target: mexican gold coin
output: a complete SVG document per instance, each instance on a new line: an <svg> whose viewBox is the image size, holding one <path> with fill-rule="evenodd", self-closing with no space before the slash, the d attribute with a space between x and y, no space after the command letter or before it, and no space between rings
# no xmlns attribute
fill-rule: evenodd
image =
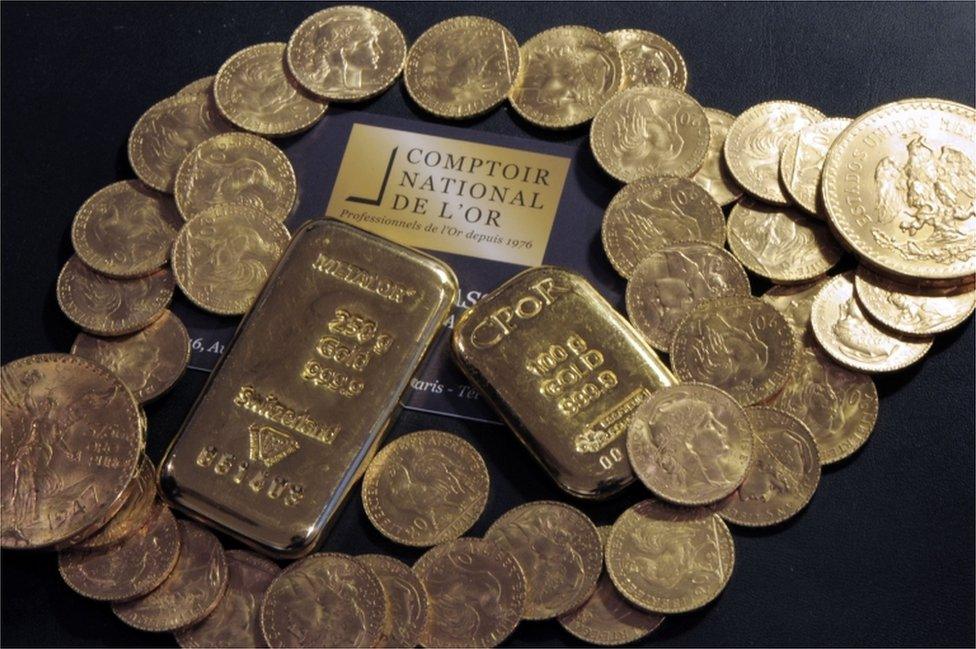
<svg viewBox="0 0 976 649"><path fill-rule="evenodd" d="M186 221L216 205L239 205L251 208L279 221L284 221L293 209L297 195L297 183L294 170L286 155L277 147L261 137L245 133L227 133L209 139L195 147L186 157L180 166L176 178L174 192L177 208Z"/></svg>
<svg viewBox="0 0 976 649"><path fill-rule="evenodd" d="M855 275L855 289L860 306L864 308L870 316L885 326L905 334L916 336L930 335L946 331L964 322L976 307L976 284L972 281L962 282L954 286L932 286L902 283L874 272L862 265L857 268Z"/></svg>
<svg viewBox="0 0 976 649"><path fill-rule="evenodd" d="M173 272L182 291L193 303L207 311L223 315L239 315L245 313L253 302L290 240L288 230L278 221L252 208L239 205L216 205L197 215L181 229L174 244L172 259Z"/></svg>
<svg viewBox="0 0 976 649"><path fill-rule="evenodd" d="M335 553L317 553L292 564L277 576L266 591L260 614L261 626L264 637L270 647L374 647L380 638L386 610L385 598L379 578L360 561L347 555Z"/></svg>
<svg viewBox="0 0 976 649"><path fill-rule="evenodd" d="M326 102L310 95L288 74L285 62L286 44L272 42L250 46L231 56L219 69L213 85L215 102L222 115L238 128L267 137L278 137L292 135L305 131L321 119L327 108Z"/></svg>
<svg viewBox="0 0 976 649"><path fill-rule="evenodd" d="M852 369L864 372L889 372L904 368L921 359L933 345L933 338L910 337L890 329L880 327L866 318L855 296L854 277L852 271L834 277L821 289L813 303L811 319L814 335L824 350L837 362Z"/></svg>
<svg viewBox="0 0 976 649"><path fill-rule="evenodd" d="M523 572L516 560L511 554L490 541L473 538L460 538L434 547L418 559L413 567L428 595L428 622L421 636L421 646L429 648L468 647L495 647L510 635L523 615L526 604L526 584Z"/></svg>
<svg viewBox="0 0 976 649"><path fill-rule="evenodd" d="M297 81L310 92L325 99L335 101L362 101L383 92L396 80L402 70L406 55L406 41L398 26L386 15L367 7L346 5L329 7L314 14L301 23L292 35L287 45L286 60L289 69Z"/></svg>
<svg viewBox="0 0 976 649"><path fill-rule="evenodd" d="M143 277L128 279L115 279L100 274L88 268L77 256L73 256L66 263L58 276L56 289L57 301L63 313L83 330L94 335L117 336L132 333L148 326L164 313L172 298L175 280L169 269L164 268Z"/></svg>
<svg viewBox="0 0 976 649"><path fill-rule="evenodd" d="M604 250L614 269L625 278L629 278L642 260L656 250L684 241L703 241L721 247L725 242L725 219L720 207L703 188L685 178L665 177L649 177L625 186L613 198L605 211L601 228L601 237Z"/></svg>
<svg viewBox="0 0 976 649"><path fill-rule="evenodd" d="M372 524L386 537L396 542L417 547L431 546L459 537L478 520L487 502L489 486L489 475L483 459L473 446L456 435L434 430L426 430L408 434L395 440L383 448L367 467L362 484L362 498L365 511Z"/></svg>
<svg viewBox="0 0 976 649"><path fill-rule="evenodd" d="M97 192L84 203L74 217L71 233L72 244L79 258L89 267L103 274L118 278L140 277L151 273L168 263L172 243L181 224L180 218L170 197L148 189L140 181L129 180L114 183Z"/></svg>
<svg viewBox="0 0 976 649"><path fill-rule="evenodd" d="M834 141L851 122L849 118L833 118L811 124L786 140L782 150L780 162L780 174L783 187L793 202L808 213L824 220L827 216L819 209L821 172L828 150Z"/></svg>
<svg viewBox="0 0 976 649"><path fill-rule="evenodd" d="M702 165L709 147L709 122L702 107L691 97L678 90L650 86L629 89L618 93L604 103L594 118L590 131L590 147L599 165L610 175L625 184L646 176L672 175L685 177L692 176Z"/></svg>
<svg viewBox="0 0 976 649"><path fill-rule="evenodd" d="M688 242L666 247L651 253L636 267L626 287L626 308L629 319L655 349L667 352L678 324L695 306L708 299L727 296L750 296L750 284L743 267L730 253L712 244Z"/></svg>
<svg viewBox="0 0 976 649"><path fill-rule="evenodd" d="M132 167L138 177L148 186L159 191L171 193L178 168L183 159L196 145L213 136L232 130L230 125L219 115L211 93L196 92L179 95L162 100L148 109L139 119L133 128L128 143L128 156Z"/></svg>
<svg viewBox="0 0 976 649"><path fill-rule="evenodd" d="M818 485L821 472L817 446L808 428L795 417L774 409L762 407L749 407L747 412L755 433L753 461L741 485L727 498L715 506L716 512L727 522L749 527L760 527L778 524L794 516L808 504Z"/></svg>
<svg viewBox="0 0 976 649"><path fill-rule="evenodd" d="M716 598L724 588L731 576L734 563L734 546L732 537L724 522L707 508L678 508L653 500L645 500L626 510L613 525L607 544L605 559L607 572L620 594L633 604L645 610L660 613L682 613L702 607Z"/></svg>
<svg viewBox="0 0 976 649"><path fill-rule="evenodd" d="M671 88L681 91L686 89L688 78L687 66L679 50L669 41L655 33L637 29L622 29L606 33L606 36L620 53L623 67L623 88L654 86Z"/></svg>
<svg viewBox="0 0 976 649"><path fill-rule="evenodd" d="M74 591L87 598L105 601L127 601L144 596L160 586L174 570L180 553L180 536L177 522L168 508L158 501L154 501L152 516L144 525L115 545L93 550L69 550L61 552L58 559L59 570L64 581Z"/></svg>
<svg viewBox="0 0 976 649"><path fill-rule="evenodd" d="M154 466L147 456L143 455L135 477L131 480L123 496L124 502L120 510L110 518L108 522L94 534L73 545L71 550L87 550L102 549L120 542L144 526L157 512L158 505Z"/></svg>
<svg viewBox="0 0 976 649"><path fill-rule="evenodd" d="M208 94L213 90L215 77L211 75L196 80L181 88L175 95L199 94L201 93Z"/></svg>
<svg viewBox="0 0 976 649"><path fill-rule="evenodd" d="M32 549L71 544L90 535L123 506L125 492L142 459L143 441L137 403L127 388L112 373L88 360L66 354L43 354L18 359L0 367L0 510L0 547Z"/></svg>
<svg viewBox="0 0 976 649"><path fill-rule="evenodd" d="M99 363L115 373L132 392L140 403L151 401L170 389L183 374L189 362L190 354L190 340L185 327L177 316L167 309L162 315L141 331L130 335L107 338L93 336L86 333L78 333L70 352Z"/></svg>
<svg viewBox="0 0 976 649"><path fill-rule="evenodd" d="M826 224L788 207L769 206L745 197L733 207L727 223L727 236L730 248L738 260L751 271L774 282L788 284L808 281L824 274L842 259L843 252L834 239Z"/></svg>
<svg viewBox="0 0 976 649"><path fill-rule="evenodd" d="M824 120L824 115L815 109L800 103L788 101L770 101L753 106L737 117L730 128L724 147L725 162L739 185L751 194L769 203L786 206L789 202L781 187L779 170L782 148L790 137L809 125Z"/></svg>
<svg viewBox="0 0 976 649"><path fill-rule="evenodd" d="M820 462L825 465L842 460L857 451L867 440L873 430L878 416L879 402L876 388L870 376L861 372L855 372L837 364L813 341L801 347L795 373L780 392L766 403L770 406L793 415L805 424L813 436L818 449Z"/></svg>
<svg viewBox="0 0 976 649"><path fill-rule="evenodd" d="M520 64L518 43L508 29L493 20L475 16L462 16L448 19L432 26L415 41L409 51L404 71L405 86L412 99L426 111L438 116L450 119L462 119L476 116L491 110L506 98L517 76Z"/></svg>
<svg viewBox="0 0 976 649"><path fill-rule="evenodd" d="M724 145L729 129L735 118L727 112L712 108L704 107L704 111L709 125L709 143L705 158L700 168L691 178L695 182L703 187L719 205L727 205L741 197L742 191L730 173L724 160L723 153Z"/></svg>
<svg viewBox="0 0 976 649"><path fill-rule="evenodd" d="M227 561L221 544L213 534L197 524L180 519L177 523L179 529L180 547L178 559L172 571L158 587L140 598L112 604L113 611L123 622L137 629L156 632L171 631L193 625L207 617L217 606L226 591L228 576Z"/></svg>
<svg viewBox="0 0 976 649"><path fill-rule="evenodd" d="M567 128L580 125L592 119L603 104L620 89L623 77L622 60L616 48L604 35L588 27L574 25L557 27L536 34L521 46L519 72L509 96L513 109L531 123L545 128Z"/></svg>
<svg viewBox="0 0 976 649"><path fill-rule="evenodd" d="M679 324L672 342L670 355L673 371L680 380L706 383L725 390L743 405L751 405L767 399L782 388L794 370L798 342L787 320L767 303L753 297L726 297L708 300L697 307Z"/></svg>
<svg viewBox="0 0 976 649"><path fill-rule="evenodd" d="M259 612L266 590L281 570L275 563L246 550L230 550L225 553L228 570L228 578L226 592L210 615L196 625L176 631L175 638L180 646L188 649L212 647L216 648L261 647L266 646L260 628Z"/></svg>
<svg viewBox="0 0 976 649"><path fill-rule="evenodd" d="M366 565L379 579L388 603L388 612L377 647L416 647L427 620L427 595L422 584L414 571L401 561L392 557L378 554L356 556L358 560Z"/></svg>
<svg viewBox="0 0 976 649"><path fill-rule="evenodd" d="M673 503L691 506L715 502L729 495L740 485L749 467L753 451L753 429L745 412L732 396L717 388L704 384L686 383L661 389L650 395L635 411L629 422L627 436L627 449L630 462L641 482L657 496Z"/></svg>
<svg viewBox="0 0 976 649"><path fill-rule="evenodd" d="M577 638L598 646L616 646L633 642L648 635L660 626L664 619L663 615L647 612L634 607L618 593L605 569L600 577L595 591L580 607L559 617L558 621L563 628ZM601 543L605 546L610 530L610 526L598 527Z"/></svg>
<svg viewBox="0 0 976 649"><path fill-rule="evenodd" d="M976 108L938 99L910 99L880 106L857 118L832 145L823 169L822 192L827 213L839 237L862 258L889 273L909 278L932 279L962 278L976 274L976 171Z"/></svg>
<svg viewBox="0 0 976 649"><path fill-rule="evenodd" d="M596 528L587 516L574 507L554 501L535 501L511 509L495 521L484 536L485 540L493 542L513 556L521 568L525 577L527 595L523 619L536 620L552 618L577 608L593 593L602 568L602 547Z"/></svg>

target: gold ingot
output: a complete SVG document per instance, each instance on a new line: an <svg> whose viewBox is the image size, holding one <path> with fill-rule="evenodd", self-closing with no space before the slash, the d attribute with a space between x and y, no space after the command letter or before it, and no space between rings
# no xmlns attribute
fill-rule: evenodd
<svg viewBox="0 0 976 649"><path fill-rule="evenodd" d="M626 456L625 433L632 414L653 391L676 382L672 374L633 327L580 275L557 267L537 267L516 275L465 312L456 323L453 338L454 355L465 374L482 392L559 486L570 494L585 498L600 498L612 495L633 481L634 475Z"/></svg>
<svg viewBox="0 0 976 649"><path fill-rule="evenodd" d="M380 443L399 398L456 299L459 286L452 270L440 261L339 222L327 219L312 221L300 229L264 287L169 450L160 471L161 491L171 504L265 552L283 558L310 553L322 537Z"/></svg>

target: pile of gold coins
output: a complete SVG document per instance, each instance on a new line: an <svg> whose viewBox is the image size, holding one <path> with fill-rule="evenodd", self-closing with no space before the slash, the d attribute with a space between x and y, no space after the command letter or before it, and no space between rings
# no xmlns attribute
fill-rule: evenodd
<svg viewBox="0 0 976 649"><path fill-rule="evenodd" d="M57 299L65 315L82 329L69 354L41 354L2 367L2 548L57 549L64 582L83 596L107 602L122 621L140 630L173 632L181 646L495 646L521 621L556 618L573 635L601 646L631 642L653 632L667 615L695 610L718 597L733 573L734 545L727 524L770 527L799 513L815 494L822 466L848 457L865 443L877 418L878 397L869 373L899 370L923 358L936 335L965 321L976 306L976 223L975 110L938 99L909 99L876 108L854 119L828 118L814 108L786 100L762 103L737 116L699 105L687 92L687 65L674 45L652 32L628 29L603 34L581 26L555 27L519 44L504 26L482 17L456 17L429 28L410 47L394 21L370 8L347 6L323 9L300 24L288 42L253 45L231 56L219 70L149 108L133 128L127 152L136 176L101 189L80 207L71 230L74 252L57 279ZM623 430L632 471L652 495L599 530L579 509L556 501L527 502L497 519L482 538L462 537L482 515L489 493L489 471L475 448L452 434L421 430L392 441L375 456L363 476L362 504L375 529L396 543L429 549L412 568L388 556L317 553L284 568L247 550L224 550L218 538L195 522L178 519L158 497L155 466L144 454L146 419L140 405L159 396L178 380L189 362L190 342L184 325L167 308L176 286L199 308L229 317L246 313L291 238L283 222L294 209L299 191L290 161L268 138L296 135L316 124L331 102L360 102L388 89L402 73L411 100L432 115L457 120L483 114L505 101L526 121L548 129L590 125L590 149L602 169L624 185L606 208L601 237L610 265L627 280L626 307L630 321L651 347L668 355L677 383L648 395ZM774 284L761 297L753 297L748 272ZM827 275L849 252L859 261L856 270Z"/></svg>

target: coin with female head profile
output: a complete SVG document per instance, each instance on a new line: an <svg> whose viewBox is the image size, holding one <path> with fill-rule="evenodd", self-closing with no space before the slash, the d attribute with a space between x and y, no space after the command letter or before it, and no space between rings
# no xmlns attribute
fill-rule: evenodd
<svg viewBox="0 0 976 649"><path fill-rule="evenodd" d="M702 107L691 97L678 90L650 86L629 89L618 93L603 104L593 121L590 131L590 147L599 165L609 174L622 182L631 182L646 176L656 175L691 176L701 167L709 147L709 122Z"/></svg>
<svg viewBox="0 0 976 649"><path fill-rule="evenodd" d="M382 449L368 466L363 479L362 498L365 511L372 524L387 538L402 544L421 547L434 545L459 537L477 521L484 509L488 497L489 475L483 459L473 446L456 435L434 430L426 430L408 434L395 440Z"/></svg>
<svg viewBox="0 0 976 649"><path fill-rule="evenodd" d="M361 101L381 93L394 82L402 70L406 55L406 41L398 26L386 15L367 7L344 5L323 9L304 20L291 36L286 48L286 63L297 81L310 92L325 99L335 101Z"/></svg>
<svg viewBox="0 0 976 649"><path fill-rule="evenodd" d="M532 124L549 128L567 128L580 125L592 119L602 105L620 89L623 76L622 62L619 52L604 35L590 28L576 25L551 28L532 37L521 46L519 74L509 94L513 109Z"/></svg>
<svg viewBox="0 0 976 649"><path fill-rule="evenodd" d="M684 92L688 82L687 66L679 50L668 40L653 32L637 29L622 29L605 33L607 37L621 54L623 67L623 88L651 86L668 87Z"/></svg>

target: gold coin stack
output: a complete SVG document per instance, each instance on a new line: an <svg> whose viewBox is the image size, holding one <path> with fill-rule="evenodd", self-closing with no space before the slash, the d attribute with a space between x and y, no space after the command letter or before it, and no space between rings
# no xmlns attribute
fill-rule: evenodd
<svg viewBox="0 0 976 649"><path fill-rule="evenodd" d="M602 34L581 25L550 28L519 46L507 28L483 17L456 17L432 26L410 48L395 22L371 8L338 5L311 15L286 42L257 44L232 55L218 71L152 106L134 126L127 151L137 179L118 182L97 192L78 210L71 232L75 253L57 277L57 299L65 315L82 329L69 354L41 354L2 367L2 548L58 549L60 573L72 590L111 604L118 618L141 630L174 632L181 646L493 646L503 641L521 620L557 619L573 635L598 645L624 644L645 637L669 615L695 610L716 598L730 580L735 554L728 525L773 526L797 514L811 500L824 466L849 456L865 443L877 418L878 397L869 373L897 370L921 359L935 334L964 322L974 310L976 258L976 110L947 101L917 98L884 105L852 120L826 117L814 108L786 100L762 103L737 116L699 105L689 94L686 62L674 44L648 31L628 29ZM299 189L288 157L266 138L298 134L318 122L330 102L359 102L386 91L404 71L406 93L424 110L446 119L469 119L508 101L518 115L540 128L569 128L589 122L592 154L611 177L626 184L606 207L601 236L610 265L627 280L626 307L630 320L651 347L667 354L679 384L647 394L623 428L632 471L652 495L599 530L578 508L556 501L528 502L502 515L481 538L461 537L480 519L489 496L489 469L473 445L449 433L422 430L396 439L375 456L363 478L362 503L370 523L392 542L429 549L412 567L380 555L313 554L284 569L248 551L224 550L218 538L193 522L177 520L157 496L155 469L144 453L147 419L139 407L176 383L187 366L191 345L184 325L167 309L176 283L193 305L221 315L246 313L291 237L282 222L294 209ZM856 269L827 277L847 250L860 262ZM774 285L756 299L746 271Z"/></svg>

